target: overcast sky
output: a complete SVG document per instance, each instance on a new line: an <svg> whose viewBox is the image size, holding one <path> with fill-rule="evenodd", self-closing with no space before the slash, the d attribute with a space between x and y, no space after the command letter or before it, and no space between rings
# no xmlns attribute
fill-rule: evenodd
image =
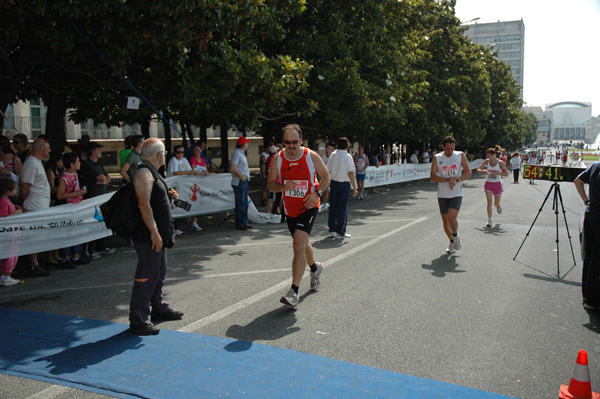
<svg viewBox="0 0 600 399"><path fill-rule="evenodd" d="M523 19L525 27L524 92L524 100L528 106L540 106L545 108L545 104L564 101L592 102L592 115L597 117L600 112L600 0L457 0L456 15L463 22L479 17L478 23L519 20Z"/></svg>

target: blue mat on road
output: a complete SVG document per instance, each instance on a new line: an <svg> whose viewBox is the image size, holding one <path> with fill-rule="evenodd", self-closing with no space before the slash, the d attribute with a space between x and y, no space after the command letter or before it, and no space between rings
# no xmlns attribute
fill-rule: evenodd
<svg viewBox="0 0 600 399"><path fill-rule="evenodd" d="M0 308L0 372L124 398L215 398L220 397L260 399L289 397L298 398L426 398L439 397L448 398L499 399L508 397L454 385L330 359L300 352L229 339L172 331L163 329L158 336L139 337L128 332L125 324L108 322L5 308Z"/></svg>

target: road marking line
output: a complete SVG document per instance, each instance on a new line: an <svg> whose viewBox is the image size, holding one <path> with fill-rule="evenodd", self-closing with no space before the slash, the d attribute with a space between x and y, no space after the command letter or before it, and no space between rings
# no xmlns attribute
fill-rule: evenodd
<svg viewBox="0 0 600 399"><path fill-rule="evenodd" d="M204 278L213 278L226 277L235 276L248 275L266 273L288 271L291 269L288 268L284 269L279 269L259 270L255 271L237 272L230 273L216 274L201 276Z"/></svg>
<svg viewBox="0 0 600 399"><path fill-rule="evenodd" d="M195 332L203 327L220 320L261 300L271 295L288 287L293 279L289 278L275 285L255 294L232 305L185 326L176 331L185 332ZM399 232L411 227L428 219L430 217L422 217L407 224L397 228L383 235L377 237L329 260L324 263L324 268L332 265L355 254L356 253L385 239ZM310 274L308 271L304 273L304 277Z"/></svg>
<svg viewBox="0 0 600 399"><path fill-rule="evenodd" d="M53 385L35 394L28 397L28 399L52 399L57 398L70 391L72 389L70 388L58 385Z"/></svg>

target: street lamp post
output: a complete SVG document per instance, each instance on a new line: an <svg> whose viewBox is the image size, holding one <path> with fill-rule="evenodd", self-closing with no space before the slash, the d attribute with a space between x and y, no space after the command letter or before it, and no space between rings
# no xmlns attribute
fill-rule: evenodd
<svg viewBox="0 0 600 399"><path fill-rule="evenodd" d="M474 18L470 20L465 22L461 22L462 26L463 25L479 20L480 20L480 17L475 17L477 18Z"/></svg>

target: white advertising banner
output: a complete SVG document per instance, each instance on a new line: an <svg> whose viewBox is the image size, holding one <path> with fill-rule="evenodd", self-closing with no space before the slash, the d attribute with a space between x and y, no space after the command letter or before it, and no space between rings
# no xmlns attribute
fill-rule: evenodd
<svg viewBox="0 0 600 399"><path fill-rule="evenodd" d="M235 206L234 193L231 184L231 174L227 173L215 174L217 173L206 176L176 176L165 179L170 187L177 191L180 199L191 204L191 210L188 212L180 208L176 208L172 210L173 218L179 218L197 215L211 214L233 210Z"/></svg>
<svg viewBox="0 0 600 399"><path fill-rule="evenodd" d="M99 207L111 197L112 193L100 196L85 200L78 204L68 204L8 217L0 218L0 259L42 252L89 242L112 234L105 226ZM177 190L181 199L191 204L191 210L188 212L180 208L173 209L173 217L178 218L231 211L236 207L230 174L223 173L206 176L178 176L165 179L169 186ZM371 187L429 178L431 164L395 164L368 168L364 187ZM249 219L256 223L279 223L281 216L259 212L249 198ZM482 163L481 159L471 163L473 169Z"/></svg>
<svg viewBox="0 0 600 399"><path fill-rule="evenodd" d="M400 183L417 180L430 179L431 165L430 163L413 164L405 164L383 165L378 168L371 166L367 168L365 187L372 187L390 184ZM469 163L472 169L479 167L483 161L480 159Z"/></svg>
<svg viewBox="0 0 600 399"><path fill-rule="evenodd" d="M383 165L378 168L371 166L367 168L366 174L365 187L371 187L406 182L414 180L428 179L430 176L431 164L427 163L422 164L403 164Z"/></svg>
<svg viewBox="0 0 600 399"><path fill-rule="evenodd" d="M104 223L99 206L107 201L114 193L111 193L85 200L78 204L68 204L8 217L0 218L0 259L42 252L81 244L112 235ZM179 208L173 209L173 217L177 218L230 211L234 211L235 203L230 174L214 174L207 176L179 176L165 179L170 186L178 191L181 199L190 203L192 207L189 212ZM277 223L281 220L279 215L260 213L249 199L249 219L256 223Z"/></svg>
<svg viewBox="0 0 600 399"><path fill-rule="evenodd" d="M110 235L104 224L100 211L99 206L108 200L112 194L106 194L82 202L78 204L67 204L48 208L44 210L28 212L18 215L0 218L0 258L6 258L63 248L92 241Z"/></svg>

